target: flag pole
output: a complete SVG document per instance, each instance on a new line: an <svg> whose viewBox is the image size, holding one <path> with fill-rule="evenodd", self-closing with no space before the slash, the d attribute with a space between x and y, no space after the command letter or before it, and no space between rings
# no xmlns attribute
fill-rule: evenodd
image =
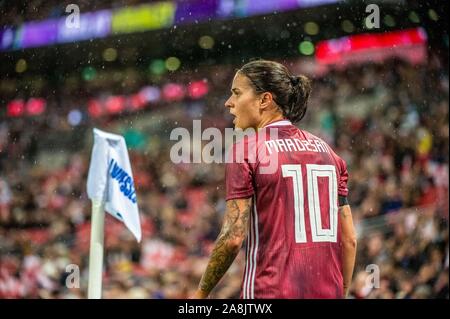
<svg viewBox="0 0 450 319"><path fill-rule="evenodd" d="M90 244L89 269L88 290L88 299L101 299L102 293L102 284L104 245L104 220L105 216L104 209L104 201L94 200L92 202L91 233Z"/></svg>

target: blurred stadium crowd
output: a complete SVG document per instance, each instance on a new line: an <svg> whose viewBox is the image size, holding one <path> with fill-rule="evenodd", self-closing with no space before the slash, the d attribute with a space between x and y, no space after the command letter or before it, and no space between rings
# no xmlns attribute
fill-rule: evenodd
<svg viewBox="0 0 450 319"><path fill-rule="evenodd" d="M170 147L175 143L169 139L171 128L179 126L189 127L194 119L202 119L202 127L214 126L222 129L232 125L224 106L236 65L216 65L197 70L187 70L169 75L173 81L188 81L193 78L205 79L211 86L209 94L197 101L182 101L153 106L147 110L125 116L109 116L92 119L75 128L68 123L66 105L76 105L83 94L64 87L58 97L47 91L49 101L55 99L62 107L49 106L47 112L37 117L5 119L0 123L0 298L86 298L86 289L68 288L66 266L72 264L80 266L81 288L86 287L90 228L90 202L87 198L85 187L92 143L92 126L124 134L129 145L133 172L137 189L144 240L139 245L124 226L110 216L106 217L105 246L104 298L187 298L192 294L198 283L219 230L224 210L224 164L173 164L170 160ZM313 91L307 115L298 125L325 139L347 162L350 174L349 197L359 238L357 259L351 298L449 298L448 287L448 191L449 85L447 60L431 54L425 64L414 65L398 60L390 60L381 64L367 63L332 69L325 74L314 77ZM244 261L243 252L213 294L213 298L234 298L239 296ZM44 139L67 141L43 154L40 145ZM380 272L380 283L373 279L369 265L376 265ZM97 94L102 87L87 88ZM68 135L76 137L77 141L65 140Z"/></svg>

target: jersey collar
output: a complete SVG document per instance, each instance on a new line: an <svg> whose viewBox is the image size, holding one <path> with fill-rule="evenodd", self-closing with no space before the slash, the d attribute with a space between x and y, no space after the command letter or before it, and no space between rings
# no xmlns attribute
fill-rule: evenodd
<svg viewBox="0 0 450 319"><path fill-rule="evenodd" d="M266 127L277 126L287 126L292 125L291 121L284 119L283 120L279 120L272 122L265 126L266 129Z"/></svg>

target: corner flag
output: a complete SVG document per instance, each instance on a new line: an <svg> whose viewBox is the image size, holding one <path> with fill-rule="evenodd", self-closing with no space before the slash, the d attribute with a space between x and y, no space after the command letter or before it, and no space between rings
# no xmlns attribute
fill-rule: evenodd
<svg viewBox="0 0 450 319"><path fill-rule="evenodd" d="M91 238L89 270L89 281L88 298L101 298L101 286L103 255L103 242L104 212L105 210L116 218L123 222L126 226L134 235L139 243L141 239L141 231L136 194L129 158L125 141L122 136L105 132L94 128L94 143L87 181L87 190L88 196L92 201L92 215Z"/></svg>
<svg viewBox="0 0 450 319"><path fill-rule="evenodd" d="M136 238L139 243L141 239L141 231L136 194L129 158L125 141L123 137L119 135L104 132L94 128L94 143L87 182L87 191L88 195L91 200L100 200L104 202L106 211L124 223Z"/></svg>

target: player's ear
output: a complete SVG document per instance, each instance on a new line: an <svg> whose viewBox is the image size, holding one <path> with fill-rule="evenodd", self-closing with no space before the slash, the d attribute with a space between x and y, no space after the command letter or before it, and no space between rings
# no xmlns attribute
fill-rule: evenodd
<svg viewBox="0 0 450 319"><path fill-rule="evenodd" d="M273 98L272 93L268 92L265 92L261 94L260 101L260 107L261 109L265 109L269 107L272 103L273 102Z"/></svg>

